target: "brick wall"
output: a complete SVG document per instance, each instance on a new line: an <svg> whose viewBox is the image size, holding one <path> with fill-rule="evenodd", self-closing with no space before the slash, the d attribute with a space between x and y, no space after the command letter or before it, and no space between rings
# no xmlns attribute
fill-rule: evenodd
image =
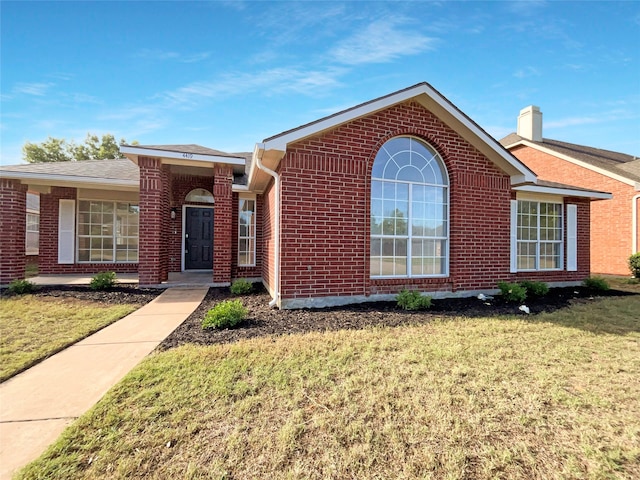
<svg viewBox="0 0 640 480"><path fill-rule="evenodd" d="M379 293L395 293L404 288L426 291L451 291L495 288L497 280L510 277L510 179L489 160L431 113L415 102L408 102L351 122L319 136L304 140L290 146L280 165L282 178L282 195L281 294L283 299L331 296L369 295ZM447 278L371 280L369 275L371 170L377 151L388 140L399 135L412 135L425 141L439 152L446 166L450 182L450 274ZM271 283L269 261L271 191L268 191L265 224L265 279ZM539 278L568 280L578 276L561 272L549 275L539 274ZM580 211L584 216L584 205Z"/></svg>
<svg viewBox="0 0 640 480"><path fill-rule="evenodd" d="M160 158L140 157L138 161L140 172L140 183L139 204L140 208L139 249L139 281L141 285L158 284L166 280L167 264L167 244L165 236L168 230L167 217L171 214L168 202L168 195L163 191L169 189L168 182L168 171L161 164Z"/></svg>
<svg viewBox="0 0 640 480"><path fill-rule="evenodd" d="M26 221L26 198L27 186L21 184L19 180L0 179L0 203L2 207L2 213L0 217L0 284L7 284L16 279L23 279L25 275L25 243Z"/></svg>
<svg viewBox="0 0 640 480"><path fill-rule="evenodd" d="M629 276L627 261L632 252L632 197L640 192L634 191L633 187L606 176L527 146L517 146L510 151L537 174L541 179L559 182L600 191L610 192L614 197L610 200L595 201L591 205L591 272Z"/></svg>
<svg viewBox="0 0 640 480"><path fill-rule="evenodd" d="M276 258L275 253L275 182L272 180L262 196L263 200L262 229L262 276L264 284L273 296L275 293L276 285L274 267L274 263Z"/></svg>
<svg viewBox="0 0 640 480"><path fill-rule="evenodd" d="M217 165L214 170L214 189L213 193L215 199L214 222L213 279L214 283L229 283L231 280L232 248L233 238L237 237L232 232L233 195L232 190L233 174L231 166Z"/></svg>

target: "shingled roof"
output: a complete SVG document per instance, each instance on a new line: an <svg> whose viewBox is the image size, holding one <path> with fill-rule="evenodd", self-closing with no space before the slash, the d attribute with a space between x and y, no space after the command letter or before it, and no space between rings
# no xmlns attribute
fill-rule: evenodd
<svg viewBox="0 0 640 480"><path fill-rule="evenodd" d="M20 165L0 166L0 172L11 172L33 174L43 174L51 176L79 177L84 178L100 178L127 181L139 182L139 167L127 159L110 159L108 160L94 160L59 162L37 163Z"/></svg>
<svg viewBox="0 0 640 480"><path fill-rule="evenodd" d="M500 142L505 148L509 148L522 142L532 146L537 146L574 159L624 177L635 182L640 182L640 158L630 155L622 153L580 145L544 138L541 142L529 140L514 133L512 133L500 140Z"/></svg>

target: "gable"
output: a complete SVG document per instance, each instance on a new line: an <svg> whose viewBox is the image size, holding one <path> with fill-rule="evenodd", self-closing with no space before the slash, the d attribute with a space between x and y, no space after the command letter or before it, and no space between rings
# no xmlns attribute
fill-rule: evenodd
<svg viewBox="0 0 640 480"><path fill-rule="evenodd" d="M421 83L352 108L268 138L255 146L254 155L262 165L272 170L277 169L280 161L290 147L298 142L318 136L339 127L389 109L397 105L412 102L419 105L480 152L502 171L511 177L512 184L535 182L535 174L505 149L493 138L443 96L427 83ZM257 167L255 161L249 176L249 184L251 189L263 190L271 178ZM405 125L407 129L411 126Z"/></svg>

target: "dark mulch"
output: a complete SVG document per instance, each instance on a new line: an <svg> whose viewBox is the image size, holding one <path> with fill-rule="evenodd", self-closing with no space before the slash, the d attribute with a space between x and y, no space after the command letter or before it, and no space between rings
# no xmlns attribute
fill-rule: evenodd
<svg viewBox="0 0 640 480"><path fill-rule="evenodd" d="M207 311L220 301L231 297L227 288L211 288L204 300L191 316L160 344L159 349L164 350L190 343L204 345L234 342L238 340L268 335L281 335L319 331L328 331L344 329L359 329L374 326L394 326L427 323L433 319L450 316L476 317L480 316L527 315L518 309L519 304L508 304L498 297L486 303L475 297L467 298L434 300L430 310L419 312L405 311L397 308L395 302L376 302L320 309L280 310L269 308L270 295L263 291L250 295L238 297L249 312L248 319L236 328L219 330L209 329L204 331L200 324ZM594 299L594 293L582 287L553 288L544 298L527 300L525 304L529 307L531 315L558 310L579 302L588 302ZM625 296L631 293L613 290L603 292L598 292L597 296Z"/></svg>
<svg viewBox="0 0 640 480"><path fill-rule="evenodd" d="M41 286L32 294L38 297L55 298L75 298L81 300L95 302L112 305L123 304L132 304L141 306L151 301L164 291L160 289L139 288L136 286L119 286L103 291L96 291L92 290L87 286ZM1 298L6 298L16 296L6 289L2 289L0 293Z"/></svg>

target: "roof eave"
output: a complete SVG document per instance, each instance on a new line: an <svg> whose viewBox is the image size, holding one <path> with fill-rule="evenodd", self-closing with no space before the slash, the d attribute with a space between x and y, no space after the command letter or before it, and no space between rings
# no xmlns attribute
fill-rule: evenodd
<svg viewBox="0 0 640 480"><path fill-rule="evenodd" d="M135 191L139 190L139 181L133 180L112 179L97 177L82 177L71 175L62 175L0 170L0 177L5 178L20 180L23 184L45 186L53 186L83 188L110 189L125 191Z"/></svg>
<svg viewBox="0 0 640 480"><path fill-rule="evenodd" d="M527 185L522 185L514 186L513 189L518 192L525 192L557 195L565 197L573 197L588 198L591 200L605 200L613 198L612 193L589 190L576 190L569 187L556 187L540 185L525 184Z"/></svg>

